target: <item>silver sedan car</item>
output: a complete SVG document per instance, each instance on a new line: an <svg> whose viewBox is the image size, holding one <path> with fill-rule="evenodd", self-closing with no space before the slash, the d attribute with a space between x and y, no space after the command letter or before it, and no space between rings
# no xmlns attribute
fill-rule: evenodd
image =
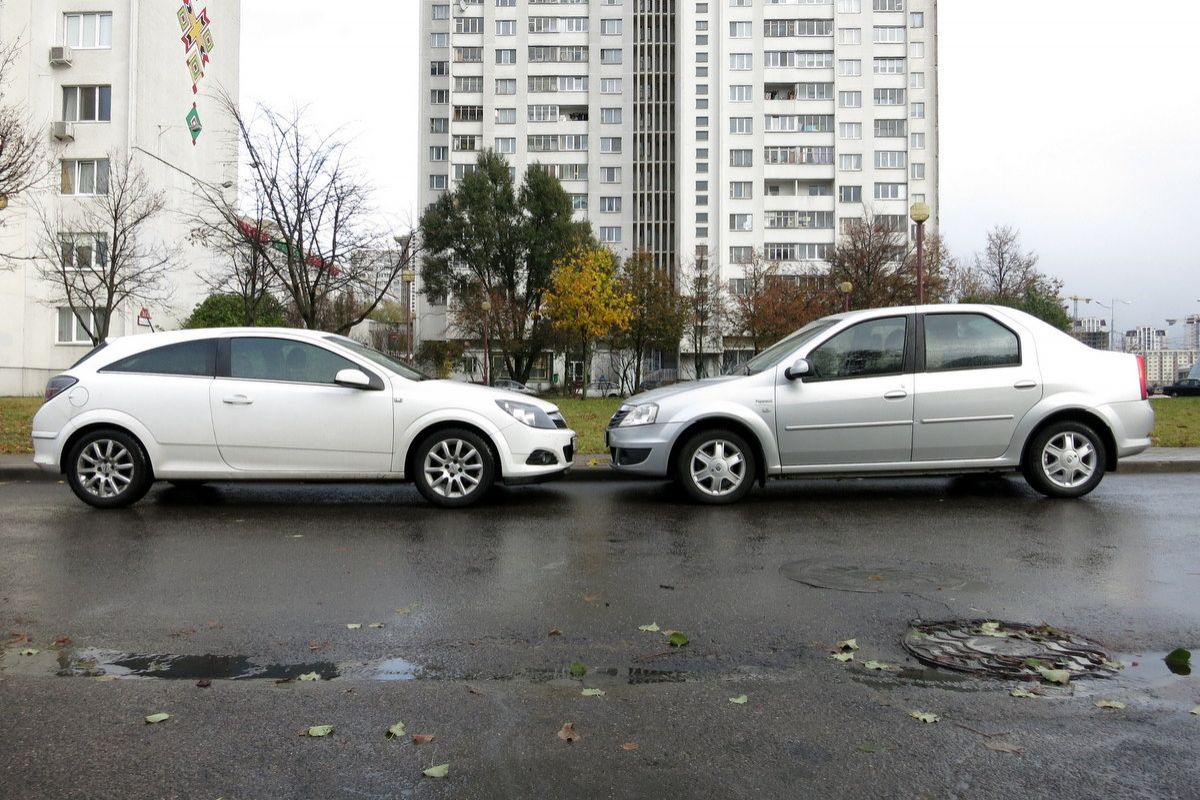
<svg viewBox="0 0 1200 800"><path fill-rule="evenodd" d="M923 475L1021 471L1033 488L1051 497L1078 497L1089 493L1120 460L1148 448L1153 422L1141 356L1093 350L1041 320L1011 308L986 305L940 305L855 311L816 320L722 377L671 386L632 397L617 410L605 433L614 468L625 473L676 479L691 497L706 504L737 501L770 476Z"/></svg>

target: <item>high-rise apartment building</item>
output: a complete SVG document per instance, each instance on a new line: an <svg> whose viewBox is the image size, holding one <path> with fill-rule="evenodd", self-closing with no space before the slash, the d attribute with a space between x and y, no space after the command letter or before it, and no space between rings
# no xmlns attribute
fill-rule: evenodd
<svg viewBox="0 0 1200 800"><path fill-rule="evenodd" d="M0 4L0 40L16 49L5 75L5 103L22 111L30 126L43 132L46 154L54 165L43 184L9 199L0 217L0 365L0 394L40 394L47 377L71 364L91 347L86 325L68 308L54 302L54 290L40 277L35 258L46 251L46 232L38 210L69 225L82 206L107 192L112 160L132 157L153 190L163 193L168 208L141 231L142 237L181 245L171 276L174 293L168 302L147 305L134 297L113 310L110 335L124 335L150 330L150 325L174 327L208 291L199 277L211 266L211 253L187 243L196 211L195 180L215 189L236 192L237 139L231 120L223 118L214 94L221 90L236 98L239 91L241 1L233 0L8 0ZM58 245L71 251L70 269L102 268L110 243L104 231L84 230L62 233Z"/></svg>
<svg viewBox="0 0 1200 800"><path fill-rule="evenodd" d="M736 292L744 265L756 252L793 274L824 271L823 259L849 221L871 215L912 236L907 214L911 202L929 203L936 230L938 171L936 0L421 0L420 201L422 209L472 169L479 149L492 148L509 158L518 176L533 162L560 178L579 215L590 220L599 239L619 253L647 250L665 271L703 260Z"/></svg>

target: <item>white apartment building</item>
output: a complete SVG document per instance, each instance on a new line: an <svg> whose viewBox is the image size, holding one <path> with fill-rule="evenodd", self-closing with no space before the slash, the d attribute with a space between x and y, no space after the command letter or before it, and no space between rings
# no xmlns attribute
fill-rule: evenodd
<svg viewBox="0 0 1200 800"><path fill-rule="evenodd" d="M1165 350L1168 346L1168 338L1166 329L1157 329L1150 326L1141 326L1135 329L1127 330L1124 335L1124 348L1125 352L1146 353L1156 350Z"/></svg>
<svg viewBox="0 0 1200 800"><path fill-rule="evenodd" d="M540 163L561 180L579 215L590 220L599 239L623 256L644 249L667 271L703 261L734 291L754 251L793 274L820 272L842 226L868 212L912 236L907 211L913 202L929 203L933 216L926 229L938 229L937 0L421 0L420 202L422 209L471 170L479 150L492 147L510 159L518 179L529 163ZM419 297L420 336L436 338L446 335L445 298Z"/></svg>
<svg viewBox="0 0 1200 800"><path fill-rule="evenodd" d="M1160 349L1144 351L1144 357L1148 384L1154 386L1162 386L1171 384L1188 375L1189 371L1197 364L1199 351L1195 349Z"/></svg>
<svg viewBox="0 0 1200 800"><path fill-rule="evenodd" d="M1184 320L1184 347L1188 349L1200 350L1200 315L1188 315Z"/></svg>
<svg viewBox="0 0 1200 800"><path fill-rule="evenodd" d="M44 232L34 207L37 203L67 216L90 196L104 191L111 157L133 156L153 186L165 192L169 208L145 235L183 245L169 304L145 309L154 327L175 327L207 293L198 276L209 269L211 255L187 244L195 204L194 179L236 192L237 150L233 125L219 113L215 91L239 95L241 0L7 0L0 4L0 38L21 44L18 58L6 79L7 100L26 108L31 124L45 130L47 152L56 165L46 183L26 195L9 198L8 208L0 211L0 252L10 257L0 264L0 395L39 394L49 376L73 363L90 348L90 340L69 309L55 307L33 261ZM137 323L144 304L134 301L114 314L110 335L127 335L151 329ZM93 236L92 258L102 258L107 249L102 233L81 230L73 236Z"/></svg>

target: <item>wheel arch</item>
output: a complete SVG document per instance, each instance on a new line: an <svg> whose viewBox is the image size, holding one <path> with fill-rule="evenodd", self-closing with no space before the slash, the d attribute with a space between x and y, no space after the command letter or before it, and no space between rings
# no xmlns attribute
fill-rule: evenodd
<svg viewBox="0 0 1200 800"><path fill-rule="evenodd" d="M433 422L419 430L412 438L405 454L404 467L404 474L405 480L412 480L415 473L415 464L416 452L420 443L429 436L442 430L457 429L469 431L479 436L488 446L494 465L495 478L498 482L503 476L503 463L498 446L491 435L481 427L470 422L459 420L446 419Z"/></svg>
<svg viewBox="0 0 1200 800"><path fill-rule="evenodd" d="M1026 439L1021 458L1022 467L1026 466L1030 457L1032 443L1046 427L1061 422L1072 421L1084 424L1096 431L1103 441L1106 456L1105 471L1114 471L1117 467L1117 445L1114 433L1106 420L1094 412L1081 408L1075 407L1060 409L1050 414L1037 424Z"/></svg>
<svg viewBox="0 0 1200 800"><path fill-rule="evenodd" d="M140 449L150 472L150 479L154 481L154 464L146 444L139 435L128 427L114 422L94 422L82 426L71 434L64 444L59 457L59 474L65 474L69 455L78 441L89 433L104 430L117 431L130 437Z"/></svg>
<svg viewBox="0 0 1200 800"><path fill-rule="evenodd" d="M732 416L711 416L694 420L681 429L673 442L667 464L669 472L674 473L683 444L695 434L704 430L717 429L728 429L742 436L751 445L758 473L757 480L760 486L766 486L767 468L765 450L757 433L744 421Z"/></svg>

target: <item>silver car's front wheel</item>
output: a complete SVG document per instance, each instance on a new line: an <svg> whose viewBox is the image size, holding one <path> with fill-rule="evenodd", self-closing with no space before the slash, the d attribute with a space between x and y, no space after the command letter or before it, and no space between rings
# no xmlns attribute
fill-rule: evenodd
<svg viewBox="0 0 1200 800"><path fill-rule="evenodd" d="M494 461L489 446L476 434L467 430L452 429L438 432L422 441L417 450L415 464L417 473L414 477L417 488L426 499L438 506L464 506L475 502L490 488L494 480Z"/></svg>
<svg viewBox="0 0 1200 800"><path fill-rule="evenodd" d="M717 504L736 502L752 489L756 467L754 455L746 441L735 432L723 430L712 430L702 432L690 438L681 449L676 469L677 479L692 498L704 503Z"/></svg>
<svg viewBox="0 0 1200 800"><path fill-rule="evenodd" d="M1093 490L1100 481L1106 468L1106 454L1103 440L1091 427L1071 420L1048 425L1033 438L1027 452L1024 468L1026 479L1037 491L1052 497L1079 497Z"/></svg>

